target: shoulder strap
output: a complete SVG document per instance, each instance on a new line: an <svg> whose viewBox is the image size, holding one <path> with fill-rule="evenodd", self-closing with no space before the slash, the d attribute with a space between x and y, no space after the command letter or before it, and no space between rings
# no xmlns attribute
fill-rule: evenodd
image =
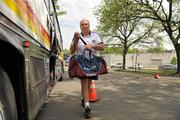
<svg viewBox="0 0 180 120"><path fill-rule="evenodd" d="M80 37L81 41L86 45L88 44Z"/></svg>

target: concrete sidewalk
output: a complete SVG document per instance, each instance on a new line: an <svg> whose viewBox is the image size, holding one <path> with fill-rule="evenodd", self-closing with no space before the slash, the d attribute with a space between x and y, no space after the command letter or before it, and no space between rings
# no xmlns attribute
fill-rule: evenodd
<svg viewBox="0 0 180 120"><path fill-rule="evenodd" d="M95 103L91 103L92 112L92 116L91 120L180 120L180 79L171 77L161 77L160 79L156 79L152 76L143 75L131 73L119 72L111 72L108 74L100 77L98 81L96 81L96 88L98 97L102 99ZM80 104L80 99L81 95L80 90L80 81L77 79L71 80L67 79L63 81L56 84L51 93L49 97L48 101L43 107L38 116L36 120L83 120L84 118L83 113L83 109Z"/></svg>

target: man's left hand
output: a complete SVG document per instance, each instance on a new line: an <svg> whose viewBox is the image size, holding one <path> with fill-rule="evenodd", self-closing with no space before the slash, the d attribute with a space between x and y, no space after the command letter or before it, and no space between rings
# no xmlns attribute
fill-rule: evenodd
<svg viewBox="0 0 180 120"><path fill-rule="evenodd" d="M85 48L88 49L92 49L93 44L92 46L92 44L89 44L85 45Z"/></svg>

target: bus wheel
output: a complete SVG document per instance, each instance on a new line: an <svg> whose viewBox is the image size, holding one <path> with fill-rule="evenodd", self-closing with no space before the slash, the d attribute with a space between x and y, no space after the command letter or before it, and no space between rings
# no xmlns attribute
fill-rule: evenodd
<svg viewBox="0 0 180 120"><path fill-rule="evenodd" d="M10 80L7 74L2 68L0 65L0 120L18 120L17 113L16 103L15 98L14 92L12 86L10 82Z"/></svg>

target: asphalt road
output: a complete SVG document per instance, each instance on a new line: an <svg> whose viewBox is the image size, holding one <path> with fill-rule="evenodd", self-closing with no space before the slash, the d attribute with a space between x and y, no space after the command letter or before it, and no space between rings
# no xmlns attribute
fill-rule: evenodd
<svg viewBox="0 0 180 120"><path fill-rule="evenodd" d="M114 72L110 71L110 73L106 75L101 76L97 82L96 80L96 84L97 96L102 99L95 103L91 103L92 112L92 116L91 120L180 120L180 78L168 77L161 77L160 79L156 79L152 76L132 73L118 72ZM44 105L42 109L38 115L36 120L84 120L83 113L83 109L80 104L80 81L77 79L72 80L68 79L65 80L56 84L51 93L49 97L48 102Z"/></svg>

